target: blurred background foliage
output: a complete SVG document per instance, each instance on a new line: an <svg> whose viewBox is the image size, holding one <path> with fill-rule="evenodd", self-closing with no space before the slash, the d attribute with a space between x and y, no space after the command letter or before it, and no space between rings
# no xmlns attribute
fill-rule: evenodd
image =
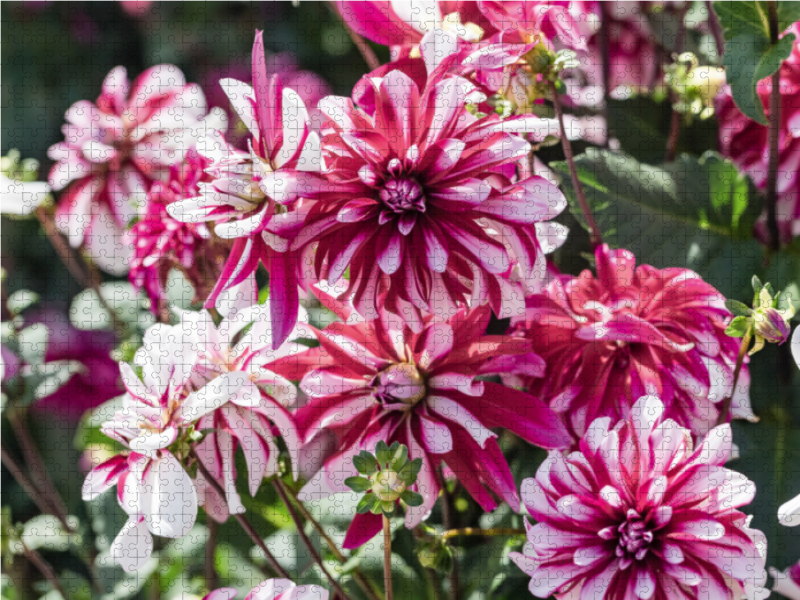
<svg viewBox="0 0 800 600"><path fill-rule="evenodd" d="M175 63L191 82L199 82L212 102L223 105L217 79L227 76L247 79L254 31L262 28L268 54L292 53L300 68L318 73L336 94L347 95L368 68L327 2L252 2L2 2L2 14L2 155L14 148L41 163L40 178L45 178L51 164L45 151L61 138L64 113L74 101L97 98L103 78L113 66L124 65L132 78L156 63ZM687 154L669 168L654 166L656 176L683 183L678 194L653 195L652 180L642 179L643 166L662 163L671 119L670 101L638 96L611 102L607 108L610 136L620 141L618 151L634 159L611 164L598 152L588 154L578 161L587 179L608 178L588 195L611 242L634 249L639 260L659 267L688 265L729 296L749 303L752 294L747 284L755 272L779 290L800 281L799 249L793 246L772 257L748 234L754 216L760 212L761 198L749 183L707 152L717 149L717 126L714 118L682 126L678 151ZM57 539L28 530L27 538L61 575L71 598L177 598L183 593L205 594L209 560L215 562L217 583L239 588L242 594L264 579L263 561L234 521L209 529L203 516L192 534L179 543L159 540L153 562L137 576L126 576L103 555L126 519L111 493L89 504L80 500L80 487L88 465L86 452L102 451L98 427L103 415L95 415L78 423L38 410L27 423L70 514L80 519L79 534ZM768 347L751 362L753 407L761 422L735 424L735 439L742 456L731 466L756 481L759 492L751 508L754 527L764 530L770 543L767 564L783 569L800 559L800 544L794 532L777 524L777 506L800 492L795 466L800 455L800 379L786 345ZM65 315L81 287L69 276L36 221L2 217L2 247L5 295L27 288L40 295L40 305ZM521 538L461 537L456 552L463 598L526 598L529 578L507 560L507 551L521 547ZM271 486L265 483L254 500L241 490L256 529L299 582L325 584L318 568L306 560ZM412 533L399 526L396 540L395 598L419 599L425 582L440 584L449 576L423 567L415 555ZM8 552L4 539L3 598L57 597L27 561ZM522 527L522 518L504 507L487 516L465 492L456 489L454 526ZM591 266L589 237L571 212L565 212L559 220L570 227L570 238L554 258L560 270L575 274ZM40 512L4 468L2 473L4 537L11 523L30 523ZM340 544L354 507L354 500L340 496L308 506ZM534 473L546 454L504 433L501 440L518 483ZM345 567L360 563L374 581L382 580L381 545L376 540L361 549ZM101 591L92 595L81 556L98 559ZM561 145L542 147L537 156L563 176ZM744 196L744 209L725 203L726 192ZM14 453L20 450L4 419L3 436ZM372 45L382 62L388 61L388 49ZM689 38L698 54L710 44ZM429 523L443 523L439 503ZM576 155L585 153L590 144L575 142ZM357 599L363 596L348 578L347 588ZM654 28L669 39L669 22ZM722 227L722 238L712 238L711 225ZM309 527L309 534L319 547L320 539ZM719 181L731 187L720 192Z"/></svg>

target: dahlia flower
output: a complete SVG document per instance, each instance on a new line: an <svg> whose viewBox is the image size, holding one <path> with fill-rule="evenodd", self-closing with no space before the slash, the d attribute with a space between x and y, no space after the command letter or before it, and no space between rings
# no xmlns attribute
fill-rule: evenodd
<svg viewBox="0 0 800 600"><path fill-rule="evenodd" d="M212 386L228 377L242 381L242 387L226 401L200 418L194 428L209 433L195 448L197 455L211 475L221 483L227 498L219 498L213 487L207 484L203 473L198 473L197 484L200 503L212 518L224 523L230 513L243 513L244 509L235 485L236 478L235 453L237 446L242 448L247 464L250 494L255 495L263 479L277 473L279 451L274 439L279 435L283 438L290 455L292 469L296 478L298 471L300 442L294 421L289 411L298 398L295 386L285 378L269 369L274 361L291 361L294 356L308 347L287 340L276 352L271 349L271 323L267 306L255 306L225 317L217 327L208 312L183 312L177 334L196 350L191 387ZM299 324L289 335L291 341L300 337L313 338L314 334L304 324Z"/></svg>
<svg viewBox="0 0 800 600"><path fill-rule="evenodd" d="M769 574L774 578L774 585L773 590L789 600L800 600L800 562L782 572L771 566L768 570Z"/></svg>
<svg viewBox="0 0 800 600"><path fill-rule="evenodd" d="M285 579L271 579L263 582L257 586L246 596L245 600L328 600L329 594L327 590L315 585L304 585L298 586L292 581ZM234 588L221 588L208 594L203 600L231 600L238 594Z"/></svg>
<svg viewBox="0 0 800 600"><path fill-rule="evenodd" d="M800 494L780 506L778 512L778 519L781 524L785 526L794 527L800 524ZM800 332L800 327L797 327L792 335L791 342L791 349L792 355L799 369L800 367ZM796 570L796 574L800 575L800 567ZM798 582L800 582L800 577L798 577Z"/></svg>
<svg viewBox="0 0 800 600"><path fill-rule="evenodd" d="M783 243L787 243L800 234L800 177L798 169L800 165L800 38L794 42L792 51L788 58L781 63L780 76L781 99L780 120L778 178L777 186L778 198L776 210L780 238ZM750 119L741 113L734 103L729 86L724 86L716 102L716 111L719 123L719 143L721 153L730 158L751 177L756 186L761 189L766 189L769 167L769 141L768 128ZM758 83L757 94L769 119L769 97L772 89L771 78L765 78ZM765 212L756 223L755 232L761 241L766 242L769 238ZM800 27L796 23L785 32L800 35Z"/></svg>
<svg viewBox="0 0 800 600"><path fill-rule="evenodd" d="M137 200L145 195L154 180L167 180L170 166L180 162L202 130L226 128L224 112L218 109L207 114L205 97L198 85L187 84L181 71L173 65L158 65L142 73L131 86L124 67L116 67L107 75L96 103L83 100L72 105L65 115L67 123L62 129L66 140L49 147L48 156L56 162L50 172L49 183L55 191L70 186L59 200L56 212L56 224L68 236L72 247L78 247L84 243L92 258L104 269L115 274L127 273L131 250L128 240L123 240L124 229L137 214Z"/></svg>
<svg viewBox="0 0 800 600"><path fill-rule="evenodd" d="M526 300L527 310L525 318L512 320L515 333L536 342L536 350L547 363L547 378L541 379L512 377L513 381L528 386L530 392L546 401L554 411L561 413L576 441L584 434L589 423L600 417L609 417L614 421L626 418L635 400L645 394L658 394L666 407L667 416L698 435L706 434L719 418L718 405L731 391L739 342L724 333L731 318L722 295L693 272L682 268L656 269L648 265L636 266L633 254L626 250L612 250L603 244L596 251L597 277L587 270L577 277L560 276L553 279L542 293L530 295ZM749 404L749 375L745 365L740 375L731 408L734 417L752 417Z"/></svg>
<svg viewBox="0 0 800 600"><path fill-rule="evenodd" d="M422 467L413 490L423 496L423 505L407 508L406 525L413 528L428 516L441 489L436 470L445 463L482 507L489 512L498 505L498 497L517 509L520 504L514 482L491 427L504 427L528 441L547 448L565 447L570 438L557 416L537 398L497 383L482 381L477 378L513 368L541 374L540 365L527 340L484 335L491 316L488 305L456 312L447 322L435 322L429 316L416 334L402 320L385 311L379 320L365 321L349 307L336 301L328 292L323 292L320 300L343 320L317 332L321 347L309 350L283 365L283 374L290 379L301 379L300 387L311 400L294 413L301 435L307 442L326 429L338 435L338 451L327 459L322 469L301 489L300 498L306 500L349 490L343 479L356 473L351 460L362 450L373 452L380 441L408 446L410 460L422 458ZM380 530L380 517L371 513L356 516L343 544L350 549L361 545Z"/></svg>
<svg viewBox="0 0 800 600"><path fill-rule="evenodd" d="M371 79L372 98L362 97L364 104L374 103L374 115L354 105L349 98L327 97L319 105L330 120L330 131L323 137L330 168L324 181L303 190L302 196L316 201L303 204L304 221L293 247L316 246L315 276L335 285L349 268L349 286L344 295L351 297L357 311L367 319L375 319L381 306L377 301L380 296L387 309L418 325L426 312L435 312L445 319L460 307L488 302L502 319L520 310L520 292L507 278L516 265L525 276L523 282L528 287L544 274L545 254L564 242L564 228L548 222L567 205L562 193L545 179L534 176L515 182L515 163L529 153L531 144L511 132L539 128L538 116L514 117L502 121L497 114L477 119L467 108L474 86L462 78L446 75L456 45L438 29L427 34L421 45L429 77L422 91L410 76L399 69Z"/></svg>
<svg viewBox="0 0 800 600"><path fill-rule="evenodd" d="M153 312L157 313L167 300L167 282L170 271L174 268L180 270L195 289L195 299L205 299L212 284L216 282L225 254L225 248L213 240L210 231L204 223L193 224L176 221L167 213L167 206L182 199L198 195L197 183L204 177L203 169L209 163L192 150L182 165L171 167L168 183L154 182L148 194L144 217L132 226L130 233L134 248L129 277L131 284L138 290L144 290L150 299Z"/></svg>
<svg viewBox="0 0 800 600"><path fill-rule="evenodd" d="M110 549L111 557L127 571L132 572L142 567L152 553L153 543L152 535L179 539L189 533L195 521L197 512L197 497L193 482L176 457L169 450L158 450L148 457L133 451L119 454L94 468L85 479L82 489L83 501L93 500L111 487L116 486L118 501L130 518L115 539Z"/></svg>
<svg viewBox="0 0 800 600"><path fill-rule="evenodd" d="M756 486L744 476L723 466L730 454L732 434L728 423L717 427L694 449L690 432L666 417L665 407L656 396L644 396L635 403L627 419L614 426L608 416L593 421L580 443L580 450L567 455L553 451L537 471L536 477L524 480L521 493L527 510L538 524L527 526L527 542L522 553L513 553L510 558L532 578L529 587L532 594L543 599L555 593L580 592L581 598L696 599L764 598L766 539L762 532L749 528L750 518L736 509L753 501Z"/></svg>
<svg viewBox="0 0 800 600"><path fill-rule="evenodd" d="M560 47L575 49L586 49L586 43L578 23L569 10L570 2L565 0L561 1L546 0L542 1L492 1L485 0L477 2L481 11L500 33L504 43L528 43L536 41L553 41Z"/></svg>
<svg viewBox="0 0 800 600"><path fill-rule="evenodd" d="M214 163L206 170L212 177L212 182L199 184L200 195L171 204L166 208L172 217L184 222L215 221L214 232L221 238L235 240L220 277L204 304L208 308L213 307L222 292L247 279L253 279L260 261L270 273L270 304L273 316L273 347L277 348L284 341L296 322L299 303L298 284L298 256L288 251L287 242L272 225L278 225L281 219L275 217L276 213L292 219L286 214L297 201L300 184L307 183L311 172L320 171L323 166L319 135L311 131L306 107L297 92L283 86L277 74L267 78L262 33L258 30L253 47L253 87L232 79L223 79L220 84L252 135L248 152L239 151L225 141L220 131L211 136L199 150Z"/></svg>

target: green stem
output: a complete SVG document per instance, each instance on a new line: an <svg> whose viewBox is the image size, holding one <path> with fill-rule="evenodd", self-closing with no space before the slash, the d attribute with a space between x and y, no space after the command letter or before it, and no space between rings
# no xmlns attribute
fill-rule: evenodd
<svg viewBox="0 0 800 600"><path fill-rule="evenodd" d="M480 528L464 527L466 528L453 529L446 531L442 534L442 539L447 539L458 536L504 536L525 535L525 529L515 528Z"/></svg>
<svg viewBox="0 0 800 600"><path fill-rule="evenodd" d="M780 249L780 235L777 220L777 185L779 162L780 114L781 103L780 98L780 65L778 69L772 76L771 81L772 87L769 102L769 152L768 173L766 194L767 204L767 223L769 234L769 245L774 252ZM768 1L770 40L772 45L777 44L779 35L778 26L777 2L773 0Z"/></svg>
<svg viewBox="0 0 800 600"><path fill-rule="evenodd" d="M733 396L735 394L738 381L744 362L745 357L751 341L753 333L753 326L751 325L747 330L742 339L733 376L733 381L730 394L724 398L717 425L727 423L729 419L729 414Z"/></svg>
<svg viewBox="0 0 800 600"><path fill-rule="evenodd" d="M391 532L391 524L389 519L385 514L382 515L383 523L384 545L384 576L385 598L387 600L393 600L392 583L392 572L391 557L392 553L391 548L392 537Z"/></svg>
<svg viewBox="0 0 800 600"><path fill-rule="evenodd" d="M305 532L302 521L296 511L286 492L283 482L278 477L274 481L274 486L279 497L286 507L292 520L297 528L298 534L314 560L321 570L330 584L335 590L338 596L343 599L348 599L349 597L345 592L338 581L334 579L324 565L322 558Z"/></svg>

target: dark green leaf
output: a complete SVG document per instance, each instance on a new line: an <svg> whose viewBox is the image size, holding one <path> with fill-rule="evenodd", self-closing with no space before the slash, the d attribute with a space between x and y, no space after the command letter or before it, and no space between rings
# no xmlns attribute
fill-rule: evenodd
<svg viewBox="0 0 800 600"><path fill-rule="evenodd" d="M391 460L389 466L391 470L398 471L405 466L408 461L408 448L404 445L399 445L395 449L393 444Z"/></svg>
<svg viewBox="0 0 800 600"><path fill-rule="evenodd" d="M738 316L746 317L750 314L751 310L748 306L738 300L730 299L725 300L725 306L733 315Z"/></svg>
<svg viewBox="0 0 800 600"><path fill-rule="evenodd" d="M696 271L726 297L749 297L751 275L762 270L763 256L761 246L751 238L752 225L760 209L751 186L733 164L710 151L698 159L683 154L676 162L663 166L644 165L629 157L590 148L587 153L578 157L576 163L586 196L606 242L612 245L629 249L636 255L637 264L649 264L657 268L684 266ZM552 163L552 167L563 174L563 186L577 220L585 223L576 200L565 163Z"/></svg>
<svg viewBox="0 0 800 600"><path fill-rule="evenodd" d="M405 465L398 473L398 477L407 485L411 485L416 482L416 480L422 465L422 458L417 458Z"/></svg>
<svg viewBox="0 0 800 600"><path fill-rule="evenodd" d="M377 469L377 462L375 456L366 451L362 451L353 457L353 464L357 471L360 473L368 475L374 473Z"/></svg>
<svg viewBox="0 0 800 600"><path fill-rule="evenodd" d="M358 514L364 514L371 511L375 513L374 509L375 505L380 506L380 502L375 494L370 493L362 497L357 506L356 510Z"/></svg>
<svg viewBox="0 0 800 600"><path fill-rule="evenodd" d="M744 34L769 40L769 31L768 12L766 2L744 1L716 0L712 5L724 30L726 42L727 41Z"/></svg>
<svg viewBox="0 0 800 600"><path fill-rule="evenodd" d="M381 468L385 467L389 461L391 456L391 450L385 442L381 440L376 446L376 454L377 460Z"/></svg>
<svg viewBox="0 0 800 600"><path fill-rule="evenodd" d="M790 0L788 1L781 1L777 2L778 22L779 33L784 31L795 22L800 21L800 3Z"/></svg>
<svg viewBox="0 0 800 600"><path fill-rule="evenodd" d="M419 494L410 490L406 490L401 494L401 498L407 505L412 507L421 506L424 501L423 497Z"/></svg>
<svg viewBox="0 0 800 600"><path fill-rule="evenodd" d="M353 476L346 479L344 483L351 489L357 493L363 493L371 489L372 485L369 479L362 477L357 476Z"/></svg>

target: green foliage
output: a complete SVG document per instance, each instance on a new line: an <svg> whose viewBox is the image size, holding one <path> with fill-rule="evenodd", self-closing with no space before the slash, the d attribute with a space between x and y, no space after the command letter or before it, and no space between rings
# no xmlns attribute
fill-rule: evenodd
<svg viewBox="0 0 800 600"><path fill-rule="evenodd" d="M716 0L713 5L725 32L726 48L723 60L734 101L743 114L763 125L767 125L764 109L756 92L758 82L778 71L782 61L789 56L795 38L794 34L788 34L773 45L770 35L767 1L727 2L723 0ZM778 31L782 32L800 17L797 2L778 2Z"/></svg>
<svg viewBox="0 0 800 600"><path fill-rule="evenodd" d="M759 244L751 236L752 227L759 210L759 203L751 183L728 161L711 151L699 158L683 155L673 163L661 166L644 165L630 157L591 148L576 159L580 180L605 241L614 246L627 248L635 254L638 264L649 264L659 269L680 265L694 270L718 289L725 297L736 297L749 288L752 274L763 270L763 253ZM570 182L566 162L550 164L563 175L563 186L573 214L584 225L584 221Z"/></svg>

